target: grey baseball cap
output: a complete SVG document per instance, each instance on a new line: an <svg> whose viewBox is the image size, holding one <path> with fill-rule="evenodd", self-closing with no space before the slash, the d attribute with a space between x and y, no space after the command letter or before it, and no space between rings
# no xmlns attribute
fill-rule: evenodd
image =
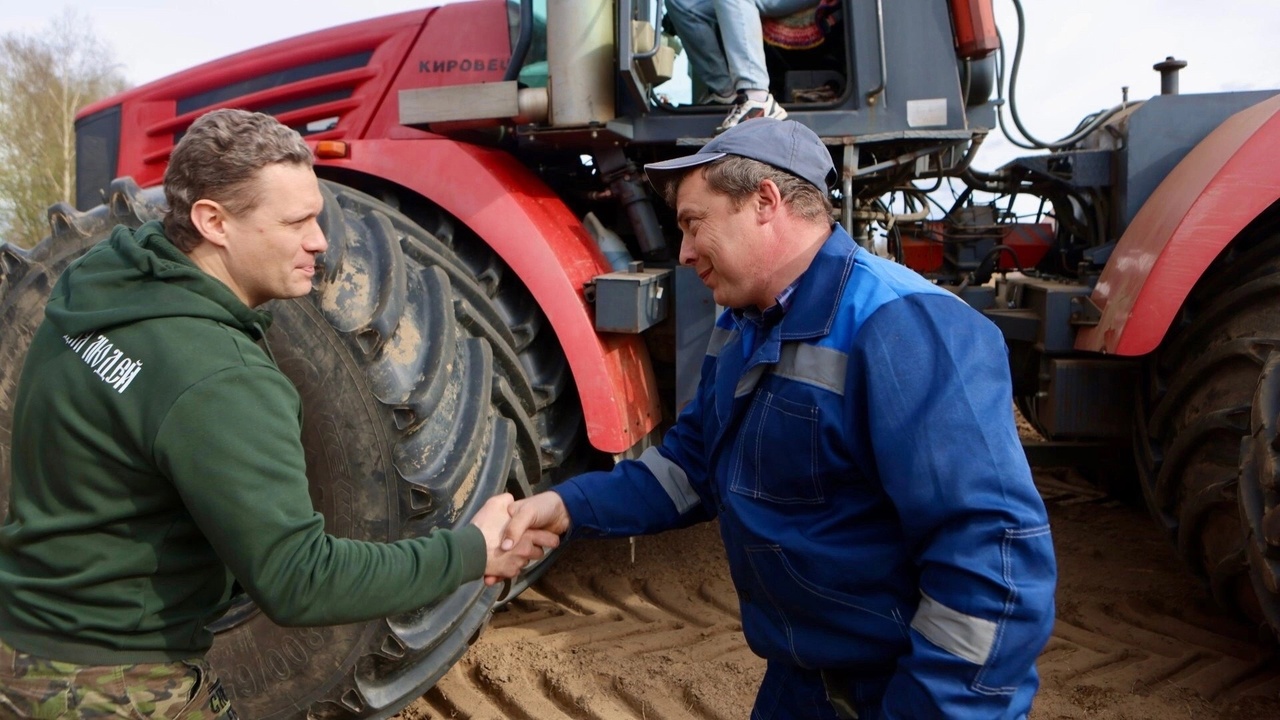
<svg viewBox="0 0 1280 720"><path fill-rule="evenodd" d="M690 169L729 155L735 155L763 162L807 181L824 192L829 190L836 174L831 155L819 137L808 127L796 121L758 118L742 122L712 139L695 154L644 165L645 173L655 185L676 175L681 175Z"/></svg>

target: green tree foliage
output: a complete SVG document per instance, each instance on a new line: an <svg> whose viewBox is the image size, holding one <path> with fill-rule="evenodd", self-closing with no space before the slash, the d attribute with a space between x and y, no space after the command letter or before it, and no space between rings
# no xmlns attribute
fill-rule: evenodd
<svg viewBox="0 0 1280 720"><path fill-rule="evenodd" d="M95 36L87 18L68 8L40 34L6 33L0 37L0 240L28 248L48 233L46 210L51 203L62 201L74 204L75 186L75 114L80 108L125 89L128 85L110 50Z"/></svg>

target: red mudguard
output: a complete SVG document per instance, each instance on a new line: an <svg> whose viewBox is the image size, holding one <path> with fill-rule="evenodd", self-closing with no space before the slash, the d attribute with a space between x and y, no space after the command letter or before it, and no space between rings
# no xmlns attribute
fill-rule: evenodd
<svg viewBox="0 0 1280 720"><path fill-rule="evenodd" d="M581 398L589 440L596 449L619 454L639 442L661 419L658 391L646 347L638 335L596 334L592 312L584 297L584 285L595 276L612 270L580 221L542 181L506 153L442 138L410 140L350 140L348 158L321 161L317 164L359 172L401 185L433 202L456 217L479 235L519 276L551 323L566 355Z"/></svg>
<svg viewBox="0 0 1280 720"><path fill-rule="evenodd" d="M1280 198L1280 174L1275 167L1280 158L1280 95L1233 115L1205 138L1169 174L1142 207L1118 243L1091 296L1102 312L1099 324L1078 332L1075 349L1138 357L1158 347L1183 302L1211 262L1254 219Z"/></svg>

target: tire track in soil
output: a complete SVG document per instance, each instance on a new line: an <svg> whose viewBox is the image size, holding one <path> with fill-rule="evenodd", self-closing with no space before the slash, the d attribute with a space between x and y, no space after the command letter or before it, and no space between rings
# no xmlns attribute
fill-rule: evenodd
<svg viewBox="0 0 1280 720"><path fill-rule="evenodd" d="M742 637L736 601L715 526L705 525L646 539L578 542L536 585L499 612L473 649L438 685L398 716L404 720L447 718L545 720L726 720L747 718L765 663L751 654ZM1133 720L1195 717L1246 720L1280 717L1280 671L1273 638L1225 615L1214 606L1205 588L1180 565L1171 548L1145 512L1116 503L1067 472L1039 472L1036 479L1050 508L1059 563L1058 616L1053 636L1038 661L1042 685L1031 720Z"/></svg>
<svg viewBox="0 0 1280 720"><path fill-rule="evenodd" d="M622 718L730 720L744 716L759 680L765 664L749 652L742 637L735 594L728 578L718 535L711 525L661 536L636 539L634 565L628 540L579 542L536 584L502 610L462 662L400 717L407 718L527 718L539 720L618 720Z"/></svg>

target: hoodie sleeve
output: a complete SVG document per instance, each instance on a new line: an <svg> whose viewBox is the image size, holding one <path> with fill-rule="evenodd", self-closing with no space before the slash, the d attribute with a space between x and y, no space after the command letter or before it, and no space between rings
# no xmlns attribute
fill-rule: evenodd
<svg viewBox="0 0 1280 720"><path fill-rule="evenodd" d="M308 487L298 412L301 403L291 383L273 367L236 367L219 372L186 390L171 407L154 440L153 453L161 470L169 476L198 526L247 592L273 621L283 625L329 625L366 620L410 611L430 603L483 574L487 553L480 530L470 525L455 531L440 528L427 536L385 543L340 539L325 533L323 517L313 509Z"/></svg>

